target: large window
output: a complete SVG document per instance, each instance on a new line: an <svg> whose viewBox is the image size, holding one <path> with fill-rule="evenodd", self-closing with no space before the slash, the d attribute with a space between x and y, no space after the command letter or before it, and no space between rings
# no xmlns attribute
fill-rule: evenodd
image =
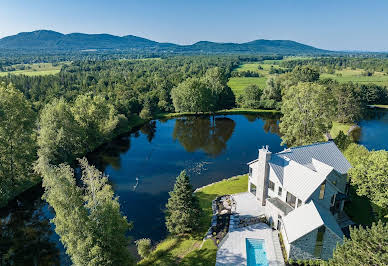
<svg viewBox="0 0 388 266"><path fill-rule="evenodd" d="M269 180L269 185L268 186L270 190L274 191L275 187L275 186L274 182L270 181Z"/></svg>
<svg viewBox="0 0 388 266"><path fill-rule="evenodd" d="M320 200L324 198L325 188L326 181L325 181L321 184L320 189L319 198Z"/></svg>
<svg viewBox="0 0 388 266"><path fill-rule="evenodd" d="M294 208L295 208L296 201L296 197L290 193L288 191L286 197L286 202L291 206Z"/></svg>
<svg viewBox="0 0 388 266"><path fill-rule="evenodd" d="M254 184L250 183L250 192L254 195L256 196L256 186Z"/></svg>
<svg viewBox="0 0 388 266"><path fill-rule="evenodd" d="M314 256L317 258L320 258L321 256L322 249L323 245L323 241L325 230L325 226L322 226L318 228L318 231L316 241L314 252Z"/></svg>
<svg viewBox="0 0 388 266"><path fill-rule="evenodd" d="M282 187L279 186L278 189L278 195L281 196L282 196Z"/></svg>

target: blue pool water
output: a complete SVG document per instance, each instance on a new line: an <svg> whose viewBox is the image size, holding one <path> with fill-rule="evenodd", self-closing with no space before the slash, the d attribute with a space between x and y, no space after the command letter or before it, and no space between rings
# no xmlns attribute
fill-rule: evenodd
<svg viewBox="0 0 388 266"><path fill-rule="evenodd" d="M262 239L255 239L247 238L246 241L247 262L247 266L254 266L258 265L263 266L267 266L269 265L264 247L264 240Z"/></svg>

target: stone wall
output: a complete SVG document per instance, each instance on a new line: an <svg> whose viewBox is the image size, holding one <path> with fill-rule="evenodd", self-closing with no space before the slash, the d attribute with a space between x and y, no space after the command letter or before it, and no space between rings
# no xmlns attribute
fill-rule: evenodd
<svg viewBox="0 0 388 266"><path fill-rule="evenodd" d="M291 259L297 259L304 260L315 259L314 254L315 247L318 229L318 228L304 236L296 240L290 244L289 257ZM335 234L329 229L326 226L326 228L323 240L323 245L321 255L321 259L327 260L332 257L333 251L335 249L337 242L342 242L342 239Z"/></svg>
<svg viewBox="0 0 388 266"><path fill-rule="evenodd" d="M341 238L330 230L331 229L326 228L326 231L324 236L322 252L322 259L327 260L331 258L332 258L333 252L338 242L342 243L343 239Z"/></svg>

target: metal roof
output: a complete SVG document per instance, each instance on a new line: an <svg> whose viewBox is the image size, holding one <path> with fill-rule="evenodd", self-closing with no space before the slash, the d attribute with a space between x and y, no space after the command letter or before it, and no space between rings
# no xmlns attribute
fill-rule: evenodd
<svg viewBox="0 0 388 266"><path fill-rule="evenodd" d="M307 204L303 205L291 212L283 218L284 227L286 232L287 237L289 244L309 233L319 227L324 225L328 228L334 233L341 238L343 238L343 234L340 228L333 215L328 211L321 207L313 201L311 201Z"/></svg>
<svg viewBox="0 0 388 266"><path fill-rule="evenodd" d="M321 162L334 168L334 170L342 174L346 174L351 167L350 163L346 159L338 148L333 141L328 141L309 145L296 147L284 150L284 151L277 153L277 155L284 158L288 158L315 171L316 170L312 161L313 158Z"/></svg>
<svg viewBox="0 0 388 266"><path fill-rule="evenodd" d="M334 142L330 141L328 142L318 143L310 145L291 148L272 155L269 164L279 181L285 189L301 200L306 201L309 197L333 170L343 174L347 173L348 169L351 167L349 163L337 147Z"/></svg>

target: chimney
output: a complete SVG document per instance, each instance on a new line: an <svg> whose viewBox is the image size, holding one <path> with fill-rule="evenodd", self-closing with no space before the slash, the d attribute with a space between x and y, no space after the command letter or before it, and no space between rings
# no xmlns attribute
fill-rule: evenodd
<svg viewBox="0 0 388 266"><path fill-rule="evenodd" d="M269 170L269 166L268 162L270 161L272 153L269 150L268 144L266 147L262 147L259 151L258 164L258 175L255 176L257 177L256 184L257 184L256 191L256 195L257 199L261 202L264 207L268 196L268 188Z"/></svg>

